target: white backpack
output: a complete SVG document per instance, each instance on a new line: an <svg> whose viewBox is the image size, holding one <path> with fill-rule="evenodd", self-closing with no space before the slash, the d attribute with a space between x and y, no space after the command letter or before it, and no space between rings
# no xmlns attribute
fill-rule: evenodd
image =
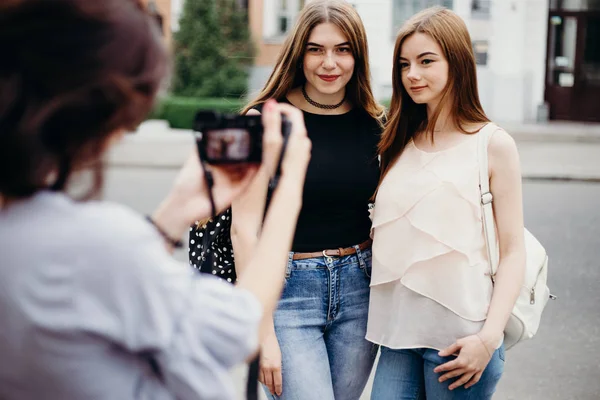
<svg viewBox="0 0 600 400"><path fill-rule="evenodd" d="M549 299L555 299L547 287L548 259L545 249L540 243L526 228L525 231L526 265L525 279L518 298L504 331L504 341L505 349L509 349L519 342L532 338L538 330L542 313ZM488 145L490 137L499 127L492 123L488 123L478 134L478 158L480 170L480 186L483 227L487 245L488 257L490 261L492 283L498 267L499 257L492 203L493 199L489 186L488 163Z"/></svg>

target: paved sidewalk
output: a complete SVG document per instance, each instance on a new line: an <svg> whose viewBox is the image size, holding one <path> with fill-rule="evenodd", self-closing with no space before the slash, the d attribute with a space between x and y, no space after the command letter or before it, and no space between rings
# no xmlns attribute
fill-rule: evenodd
<svg viewBox="0 0 600 400"><path fill-rule="evenodd" d="M527 124L519 125L501 124L517 141L521 159L523 178L534 179L578 180L600 182L600 124L554 123L544 124ZM148 121L141 125L137 132L127 135L121 144L110 153L107 160L110 166L151 168L165 168L172 169L179 168L194 146L193 133L187 130L170 129L164 121Z"/></svg>
<svg viewBox="0 0 600 400"><path fill-rule="evenodd" d="M531 141L542 142L581 142L600 143L600 123L581 123L573 122L554 121L546 123L525 123L521 124L511 123L497 123L508 132L519 142Z"/></svg>
<svg viewBox="0 0 600 400"><path fill-rule="evenodd" d="M523 175L525 179L536 180L575 180L600 182L600 124L596 125L555 123L543 125L527 125L511 126L507 124L500 124L516 139L521 157ZM170 170L173 175L193 149L194 141L192 132L184 130L173 130L161 121L150 121L143 124L137 132L129 135L108 156L109 165L115 167ZM232 372L237 398L242 399L245 386L246 368L238 365ZM360 400L368 400L372 382L371 378ZM537 381L534 374L529 374L524 384ZM544 371L552 367L551 363L543 364ZM187 254L181 251L180 258L185 261ZM505 388L503 399L510 399L515 397L506 397L508 392ZM556 332L551 332L548 337L552 338ZM267 399L261 392L261 400ZM573 234L567 229L568 237ZM573 378L567 378L566 382L570 382ZM529 354L536 355L532 349ZM537 365L534 359L531 365Z"/></svg>

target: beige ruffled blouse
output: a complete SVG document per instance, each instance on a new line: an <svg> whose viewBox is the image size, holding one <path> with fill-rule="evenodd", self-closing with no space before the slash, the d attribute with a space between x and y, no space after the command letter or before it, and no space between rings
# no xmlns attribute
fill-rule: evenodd
<svg viewBox="0 0 600 400"><path fill-rule="evenodd" d="M473 134L454 147L438 152L423 152L411 140L381 184L373 211L373 266L367 339L390 348L425 348L443 349L462 337L477 333L485 321L491 298L492 289L481 216L477 154L477 134Z"/></svg>

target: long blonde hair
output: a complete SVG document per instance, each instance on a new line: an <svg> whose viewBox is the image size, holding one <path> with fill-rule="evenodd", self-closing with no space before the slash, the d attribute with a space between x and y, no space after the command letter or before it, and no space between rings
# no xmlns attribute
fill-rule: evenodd
<svg viewBox="0 0 600 400"><path fill-rule="evenodd" d="M310 2L303 8L293 29L287 38L273 70L265 86L256 98L249 103L242 111L243 115L257 105L261 104L270 99L283 99L292 89L304 85L306 81L304 74L300 68L310 34L318 24L330 22L337 26L348 39L355 59L355 66L353 75L346 88L347 97L354 105L362 108L372 117L381 122L384 112L383 107L375 100L371 88L367 38L365 29L360 17L354 8L344 0L315 0Z"/></svg>
<svg viewBox="0 0 600 400"><path fill-rule="evenodd" d="M413 136L420 131L424 131L433 138L433 130L443 108L449 100L449 115L454 124L465 134L472 133L465 130L466 124L490 122L483 110L479 99L477 83L476 64L469 33L463 20L453 12L442 7L431 7L420 12L408 20L400 30L396 39L393 62L393 94L388 115L389 119L378 146L382 170L380 184L393 163ZM409 37L417 32L428 35L439 44L449 65L448 82L442 93L441 99L437 108L428 120L425 104L416 104L408 94L402 83L402 72L399 60L403 43Z"/></svg>

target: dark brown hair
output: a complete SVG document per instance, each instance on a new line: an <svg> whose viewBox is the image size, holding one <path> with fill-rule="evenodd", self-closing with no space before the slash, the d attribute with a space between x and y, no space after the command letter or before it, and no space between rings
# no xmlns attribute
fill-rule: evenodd
<svg viewBox="0 0 600 400"><path fill-rule="evenodd" d="M101 190L102 180L101 158L111 135L121 129L134 129L151 109L168 67L167 55L155 22L143 10L139 0L13 0L0 3L0 194L9 199L25 198L45 189L64 191L71 176L78 169L93 166L95 181L89 197Z"/></svg>
<svg viewBox="0 0 600 400"><path fill-rule="evenodd" d="M432 137L436 122L444 106L448 105L451 118L456 127L466 134L465 126L470 123L489 122L481 106L478 94L476 64L469 33L463 20L455 13L441 7L431 7L415 15L404 24L397 36L393 59L393 93L386 126L378 146L382 171L380 183L412 137L418 132L425 131ZM422 33L428 35L439 44L449 65L448 82L443 92L439 105L429 121L425 104L416 104L408 94L402 83L402 71L399 60L404 40L416 33Z"/></svg>

